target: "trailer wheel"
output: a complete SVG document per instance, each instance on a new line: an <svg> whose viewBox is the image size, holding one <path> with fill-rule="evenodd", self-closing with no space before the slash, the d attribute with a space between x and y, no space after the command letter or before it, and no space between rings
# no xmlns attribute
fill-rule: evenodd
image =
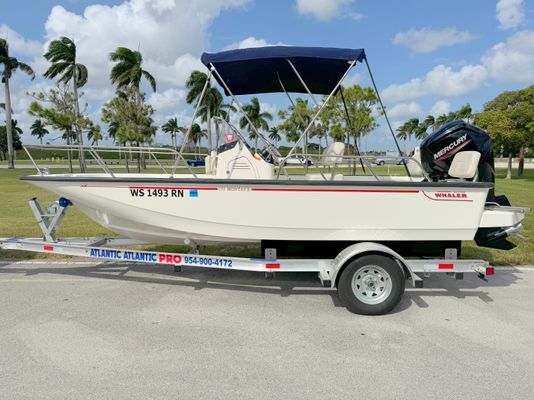
<svg viewBox="0 0 534 400"><path fill-rule="evenodd" d="M338 282L338 293L349 311L357 314L370 315L378 315L387 313L393 309L399 302L405 288L405 281L403 272L397 263L389 257L378 255L367 255L355 259L350 262L343 271Z"/></svg>

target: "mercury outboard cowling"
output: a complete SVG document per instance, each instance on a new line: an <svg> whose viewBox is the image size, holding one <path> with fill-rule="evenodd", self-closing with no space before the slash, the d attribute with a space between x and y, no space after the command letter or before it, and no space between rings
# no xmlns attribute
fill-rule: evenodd
<svg viewBox="0 0 534 400"><path fill-rule="evenodd" d="M423 140L420 146L421 159L423 167L431 179L435 181L449 178L448 171L455 154L462 151L478 151L481 155L478 170L477 181L488 182L494 183L494 161L492 143L490 136L484 130L460 120L445 124Z"/></svg>

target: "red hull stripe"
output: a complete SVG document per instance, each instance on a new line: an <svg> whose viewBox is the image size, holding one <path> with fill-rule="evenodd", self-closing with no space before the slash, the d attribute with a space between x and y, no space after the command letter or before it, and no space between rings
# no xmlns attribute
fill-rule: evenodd
<svg viewBox="0 0 534 400"><path fill-rule="evenodd" d="M338 192L345 193L343 192L356 193L419 193L419 190L400 190L392 189L394 190L362 189L318 189L284 188L251 188L251 191L255 191L290 192Z"/></svg>
<svg viewBox="0 0 534 400"><path fill-rule="evenodd" d="M438 269L454 269L454 264L450 263L445 263L441 264L438 264Z"/></svg>

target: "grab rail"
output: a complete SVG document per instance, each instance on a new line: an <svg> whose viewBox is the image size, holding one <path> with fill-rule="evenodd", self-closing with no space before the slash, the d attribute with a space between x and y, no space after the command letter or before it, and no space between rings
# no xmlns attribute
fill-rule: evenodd
<svg viewBox="0 0 534 400"><path fill-rule="evenodd" d="M39 166L29 150L33 149L49 151L84 152L89 154L103 171L112 177L116 176L99 153L114 153L123 154L128 157L135 153L140 156L148 155L148 159L153 158L157 165L166 174L168 174L171 179L175 173L180 161L183 161L184 165L196 179L198 176L187 162L187 160L183 157L189 153L181 153L172 148L156 147L113 146L61 145L50 145L30 144L23 147L29 159L40 175L44 175L46 169ZM156 155L168 155L173 161L173 167L170 173L165 168ZM126 162L129 160L125 158Z"/></svg>

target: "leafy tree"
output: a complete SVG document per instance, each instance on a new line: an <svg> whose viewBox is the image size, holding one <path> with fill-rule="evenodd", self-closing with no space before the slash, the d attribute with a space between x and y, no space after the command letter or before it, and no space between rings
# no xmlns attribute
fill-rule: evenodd
<svg viewBox="0 0 534 400"><path fill-rule="evenodd" d="M119 91L115 97L104 105L102 109L102 121L109 125L116 124L118 127L115 134L115 138L117 142L124 145L128 143L132 146L139 147L146 143L151 143L157 129L153 124L153 118L154 110L152 106L144 102L144 94L140 94L135 86L130 86L123 91ZM145 167L144 157L141 151L137 154L138 166L138 170ZM138 101L132 101L135 97Z"/></svg>
<svg viewBox="0 0 534 400"><path fill-rule="evenodd" d="M31 134L32 136L36 136L39 140L41 145L43 144L43 137L48 134L49 134L49 132L46 128L46 127L45 123L44 125L41 119L36 119L31 126Z"/></svg>
<svg viewBox="0 0 534 400"><path fill-rule="evenodd" d="M36 101L31 103L28 111L30 115L37 117L44 121L44 124L63 132L62 136L68 145L72 144L78 137L75 128L85 129L90 126L91 121L81 113L77 113L75 102L75 95L69 91L67 87L63 84L59 84L55 87L45 92L29 93ZM72 152L68 150L67 154L71 171L72 171ZM79 98L83 97L83 93L79 92ZM83 168L82 163L79 167Z"/></svg>
<svg viewBox="0 0 534 400"><path fill-rule="evenodd" d="M313 117L313 109L309 107L308 99L297 98L294 103L285 110L280 111L278 115L282 122L278 125L277 129L285 132L287 140L291 142L297 142L303 132L309 125ZM308 137L313 137L315 132L312 126L308 132ZM307 144L307 137L302 144L302 150L304 154Z"/></svg>
<svg viewBox="0 0 534 400"><path fill-rule="evenodd" d="M58 40L53 40L49 45L47 51L44 55L45 59L52 63L43 76L48 79L53 79L58 78L58 82L67 85L71 82L74 98L74 119L73 121L77 144L83 145L83 140L82 127L77 124L81 119L78 89L82 87L87 83L88 75L88 71L85 65L76 62L76 45L70 38L62 37ZM85 168L83 156L84 152L80 152L80 167L83 171Z"/></svg>
<svg viewBox="0 0 534 400"><path fill-rule="evenodd" d="M32 80L35 78L34 72L30 66L18 60L17 58L10 56L8 42L4 39L0 38L0 64L3 68L2 75L2 82L4 85L4 97L5 105L1 108L5 108L6 134L6 145L8 157L8 168L14 168L14 136L12 124L12 111L9 81L15 71L20 70L30 76Z"/></svg>
<svg viewBox="0 0 534 400"><path fill-rule="evenodd" d="M503 146L507 149L510 159L515 152L519 152L519 162L518 175L522 177L524 166L524 158L525 148L534 145L534 85L520 90L503 92L484 106L484 111L475 118L478 124L488 130L488 133L494 132L494 140L498 142L504 137ZM506 120L510 129L508 134L504 136L500 128L503 122L496 120L496 115Z"/></svg>
<svg viewBox="0 0 534 400"><path fill-rule="evenodd" d="M141 95L141 101L137 103L129 100L135 95L136 87L130 87L123 92L119 92L116 97L106 103L102 109L102 121L110 125L115 124L118 126L115 136L117 141L122 144L127 143L138 146L142 144L151 142L157 128L152 125L153 123L152 117L154 110L152 106L144 102L144 95Z"/></svg>
<svg viewBox="0 0 534 400"><path fill-rule="evenodd" d="M243 111L247 114L248 120L244 115L240 120L240 128L242 129L247 128L249 134L249 138L255 140L255 150L257 153L258 147L258 135L256 134L256 130L258 131L263 130L268 131L269 127L268 121L271 121L273 117L270 113L261 110L261 106L257 97L253 97L250 102L251 103L243 105Z"/></svg>
<svg viewBox="0 0 534 400"><path fill-rule="evenodd" d="M5 161L8 157L8 147L7 130L6 126L0 126L0 154ZM22 144L20 139L19 132L22 133L21 129L16 126L16 121L13 121L12 128L13 128L12 133L12 146L14 150L18 150L22 149Z"/></svg>

